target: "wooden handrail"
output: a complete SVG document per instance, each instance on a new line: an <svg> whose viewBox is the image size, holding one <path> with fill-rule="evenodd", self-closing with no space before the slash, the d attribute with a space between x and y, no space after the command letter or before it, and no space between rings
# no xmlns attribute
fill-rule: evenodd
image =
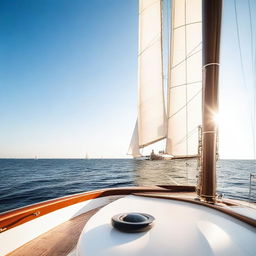
<svg viewBox="0 0 256 256"><path fill-rule="evenodd" d="M130 187L118 188L104 189L87 192L77 194L63 197L46 201L39 203L16 209L0 214L0 233L42 216L55 211L63 208L69 206L92 199L109 196L120 195L126 195L136 193L142 193L153 192L158 193L183 192L188 192L196 190L194 186L162 186L157 187ZM39 213L41 214L34 214Z"/></svg>

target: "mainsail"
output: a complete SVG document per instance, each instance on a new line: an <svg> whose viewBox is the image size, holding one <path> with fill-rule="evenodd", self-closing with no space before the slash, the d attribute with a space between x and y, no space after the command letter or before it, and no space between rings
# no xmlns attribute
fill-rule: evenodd
<svg viewBox="0 0 256 256"><path fill-rule="evenodd" d="M138 64L138 71L139 77L138 81L139 85L138 106L138 126L139 146L142 147L146 146L166 137L166 119L164 99L163 76L162 45L162 7L161 0L140 0L139 5L139 41Z"/></svg>
<svg viewBox="0 0 256 256"><path fill-rule="evenodd" d="M166 153L175 156L183 156L196 155L198 151L198 127L201 123L202 115L202 29L201 0L172 0L172 7L171 43L168 94L168 130L166 148Z"/></svg>
<svg viewBox="0 0 256 256"><path fill-rule="evenodd" d="M139 149L158 141L166 137L166 116L164 99L163 76L162 28L162 0L139 0L139 38L138 61L138 119L133 134L128 153L136 157L140 156Z"/></svg>

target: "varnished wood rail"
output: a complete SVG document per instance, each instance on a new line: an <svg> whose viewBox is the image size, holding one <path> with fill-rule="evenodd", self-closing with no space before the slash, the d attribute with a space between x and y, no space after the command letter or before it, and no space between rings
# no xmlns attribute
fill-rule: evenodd
<svg viewBox="0 0 256 256"><path fill-rule="evenodd" d="M28 206L21 208L13 210L0 214L0 233L32 220L65 207L89 200L102 197L118 195L126 195L136 193L145 193L150 192L159 193L184 192L195 191L195 186L173 186L167 186L145 187L133 187L115 188L98 190L77 194L59 198L46 201Z"/></svg>

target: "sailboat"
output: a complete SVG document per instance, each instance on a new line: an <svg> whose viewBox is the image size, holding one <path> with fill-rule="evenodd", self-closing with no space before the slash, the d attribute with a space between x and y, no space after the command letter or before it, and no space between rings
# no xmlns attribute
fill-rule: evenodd
<svg viewBox="0 0 256 256"><path fill-rule="evenodd" d="M155 143L162 140L166 140L166 148L164 152L161 152L162 157L152 152L149 159L154 160L166 159L189 158L197 157L199 153L202 119L202 77L201 73L202 61L202 22L201 5L200 1L195 1L187 6L186 10L187 14L186 19L182 18L184 10L183 6L183 1L175 1L172 9L171 34L171 40L169 43L168 81L167 98L167 113L166 113L163 69L163 33L163 27L162 2L157 2L145 1L141 6L139 14L139 34L138 71L138 117L129 148L128 153L135 158L141 157L140 149L152 145L154 148ZM149 8L151 4L155 6Z"/></svg>
<svg viewBox="0 0 256 256"><path fill-rule="evenodd" d="M219 49L222 0L202 0L202 32L203 37L202 46L203 57L202 66L203 97L202 148L202 167L196 195L194 186L167 186L115 188L98 190L55 199L10 211L0 215L0 255L44 255L95 256L162 255L254 255L256 251L256 204L216 197L216 156L217 124L212 121L213 115L218 109L218 89ZM189 20L188 13L184 11L192 5L201 3L201 0L173 0L173 11L182 15L176 19L180 21ZM161 0L140 0L140 12L147 8L159 8Z"/></svg>

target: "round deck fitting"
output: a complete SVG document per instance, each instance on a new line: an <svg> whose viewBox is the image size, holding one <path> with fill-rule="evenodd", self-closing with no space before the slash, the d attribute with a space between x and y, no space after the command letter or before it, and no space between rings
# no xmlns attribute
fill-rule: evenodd
<svg viewBox="0 0 256 256"><path fill-rule="evenodd" d="M113 227L121 231L130 233L133 232L142 232L148 230L152 227L152 223L154 222L155 218L152 216L148 214L144 213L139 213L133 212L131 213L124 213L118 214L112 217L112 223Z"/></svg>

